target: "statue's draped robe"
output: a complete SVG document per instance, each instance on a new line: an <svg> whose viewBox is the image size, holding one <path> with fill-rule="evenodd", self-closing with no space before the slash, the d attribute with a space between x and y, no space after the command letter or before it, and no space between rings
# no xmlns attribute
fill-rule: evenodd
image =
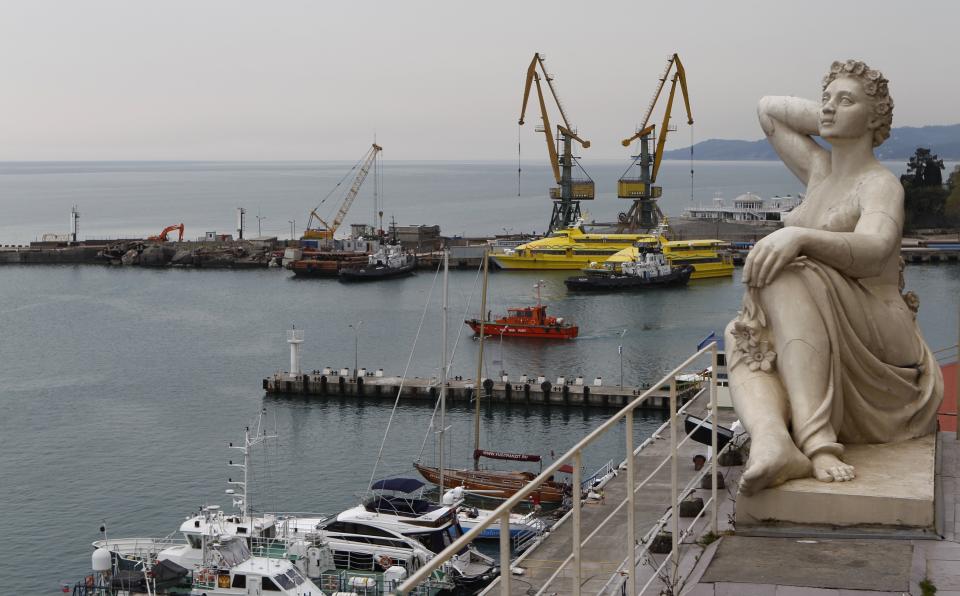
<svg viewBox="0 0 960 596"><path fill-rule="evenodd" d="M913 336L902 340L911 342L915 355L914 365L905 367L891 364L885 358L885 349L877 325L885 325L885 318L903 316L903 309L893 308L861 283L816 260L801 257L788 267L803 279L829 337L830 357L830 373L824 400L809 420L792 420L795 444L808 456L818 452L842 453L841 443L890 443L923 436L936 431L937 413L943 393L943 379L936 358L921 336L915 321L910 327Z"/></svg>

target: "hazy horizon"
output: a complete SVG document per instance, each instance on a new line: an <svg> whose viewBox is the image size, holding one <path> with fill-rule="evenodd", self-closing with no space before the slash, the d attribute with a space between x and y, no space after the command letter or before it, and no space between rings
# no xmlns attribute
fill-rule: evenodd
<svg viewBox="0 0 960 596"><path fill-rule="evenodd" d="M235 0L151 3L102 0L74 3L40 1L8 4L0 28L6 86L0 101L0 128L6 133L0 161L265 161L357 160L374 139L384 147L384 158L407 160L517 160L518 140L523 159L545 160L544 136L534 130L540 119L535 98L528 107L526 126L517 128L525 71L535 51L543 53L572 122L593 147L579 152L584 159L628 159L630 151L619 144L639 123L670 53L678 52L686 68L695 125L688 128L681 100L675 101L669 150L710 139L755 140L762 137L755 115L756 100L767 93L818 97L820 80L833 60L856 57L885 72L895 101L894 127L960 122L953 26L960 21L960 5L944 1L927 4L922 12L891 1L862 4L813 0L798 8L745 0L722 3L649 5L619 1L588 7L574 2L485 2L483 6L421 1L373 4L291 1L280 4ZM665 95L652 119L659 123Z"/></svg>

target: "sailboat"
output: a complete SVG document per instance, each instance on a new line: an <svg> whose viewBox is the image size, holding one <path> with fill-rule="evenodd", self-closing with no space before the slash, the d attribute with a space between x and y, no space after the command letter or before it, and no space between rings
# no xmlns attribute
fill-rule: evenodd
<svg viewBox="0 0 960 596"><path fill-rule="evenodd" d="M477 387L474 427L474 469L444 467L442 443L444 431L446 371L446 300L444 300L443 341L444 347L440 375L440 407L441 415L439 435L441 443L439 466L433 467L415 461L414 466L424 478L440 487L441 492L459 487L467 491L494 498L508 499L536 477L535 473L524 471L480 470L479 465L480 458L541 463L541 455L505 452L481 449L479 439L480 412L479 381ZM571 491L571 485L549 479L530 495L534 503L560 504ZM479 347L477 379L482 379L483 350L486 322L482 319L479 323ZM484 252L484 276L481 306L481 312L485 312L489 269L489 255Z"/></svg>

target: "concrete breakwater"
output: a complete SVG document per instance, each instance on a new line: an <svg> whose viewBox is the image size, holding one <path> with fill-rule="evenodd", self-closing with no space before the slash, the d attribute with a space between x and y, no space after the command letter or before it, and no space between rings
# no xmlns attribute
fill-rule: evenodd
<svg viewBox="0 0 960 596"><path fill-rule="evenodd" d="M327 373L316 371L291 377L288 373L279 372L262 380L262 388L269 395L395 399L399 393L401 398L434 401L439 397L440 384L436 378L408 378L362 374L355 378L346 370ZM494 402L542 404L569 407L622 407L648 389L643 387L590 384L583 383L581 377L573 378L560 377L551 381L543 377L519 377L516 381L485 379L481 387L481 396ZM470 379L454 378L446 383L446 398L452 402L471 402L475 396L474 382ZM646 408L660 410L669 406L669 386L658 389L645 403ZM684 380L677 383L679 400L683 403L693 398L702 385L699 381Z"/></svg>

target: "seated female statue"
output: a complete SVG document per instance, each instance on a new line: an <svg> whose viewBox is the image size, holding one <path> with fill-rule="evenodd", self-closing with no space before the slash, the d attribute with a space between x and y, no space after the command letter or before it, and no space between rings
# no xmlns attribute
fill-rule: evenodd
<svg viewBox="0 0 960 596"><path fill-rule="evenodd" d="M873 152L890 134L893 105L886 78L860 61L834 62L824 81L820 103L793 97L764 97L757 108L762 129L785 164L807 187L806 199L785 218L785 226L757 242L746 260L742 278L747 287L739 317L727 327L726 336L733 404L752 440L749 461L740 481L745 495L792 479L811 475L824 482L853 480L856 471L843 461L844 444L898 442L934 432L937 410L942 397L942 378L936 360L920 334L915 320L918 301L912 293L903 294L901 247L904 191L898 179L877 161ZM828 151L812 139L817 134L831 146Z"/></svg>

